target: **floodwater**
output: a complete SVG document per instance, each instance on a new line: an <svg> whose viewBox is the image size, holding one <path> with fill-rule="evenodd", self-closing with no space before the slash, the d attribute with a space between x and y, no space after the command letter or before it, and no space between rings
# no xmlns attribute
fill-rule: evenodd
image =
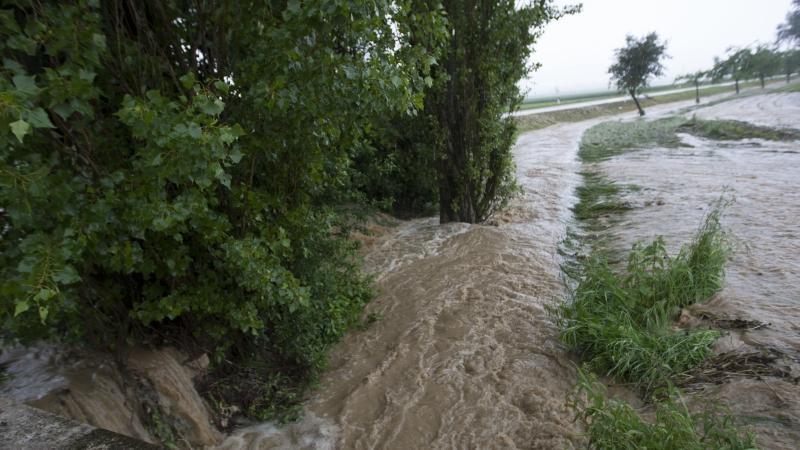
<svg viewBox="0 0 800 450"><path fill-rule="evenodd" d="M515 148L517 176L524 193L488 225L438 224L433 218L403 222L370 239L365 254L366 268L375 275L379 295L367 308L379 319L364 331L352 331L332 352L330 365L313 397L305 404L305 418L291 425L255 424L238 429L218 446L223 449L461 449L570 449L586 445L566 401L575 380L573 360L559 343L546 306L564 297L558 248L573 217L570 211L582 168L576 157L580 137L590 127L608 118L558 125L521 136ZM613 230L622 246L660 234L676 245L688 241L708 206L727 187L736 200L726 211L725 221L737 243L724 291L703 307L717 314L766 322L769 328L731 333L720 341L720 351L770 347L797 359L800 350L800 285L795 282L800 271L800 196L797 178L800 166L797 144L749 141L724 144L685 137L691 148L643 150L618 157L599 166L617 180L646 188L627 199L636 206ZM139 416L144 391L179 420L176 425L197 449L220 440L191 381L198 368L173 350L131 355L124 364L134 379L104 361L91 358L74 363L47 349L39 351L8 349L0 355L0 364L14 376L0 394L145 440L153 440ZM764 448L795 448L800 439L800 387L787 380L742 378L692 395L723 400L739 417L754 425ZM700 117L727 117L800 128L800 93L744 98L695 110ZM647 109L650 119L694 106L688 101Z"/></svg>
<svg viewBox="0 0 800 450"><path fill-rule="evenodd" d="M662 235L673 250L690 240L711 203L724 194L733 201L724 211L723 224L730 233L734 252L728 264L725 289L706 304L691 308L694 314L704 311L723 317L759 321L770 325L758 330L732 331L718 343L718 350L743 352L766 348L777 350L786 357L780 362L791 369L794 378L800 374L800 243L800 143L751 140L732 142L710 141L686 135L681 137L688 148L656 148L628 153L599 164L598 168L619 183L631 183L643 187L642 191L630 193L626 200L636 208L623 215L621 221L613 226L611 232L620 249L628 249L633 242ZM696 403L708 398L724 401L741 421L754 427L763 448L796 449L800 440L800 386L791 379L735 377L733 381L720 386L707 386L697 396ZM767 126L800 128L800 92L747 97L696 110L696 116L706 119L737 119Z"/></svg>
<svg viewBox="0 0 800 450"><path fill-rule="evenodd" d="M333 350L331 368L308 406L306 419L280 429L268 423L239 430L223 444L223 448L453 449L580 448L582 441L566 399L575 379L570 358L556 339L556 330L545 309L547 304L563 296L557 250L571 216L573 190L578 182L576 155L579 138L590 122L560 126L522 136L516 146L517 176L525 192L493 225L439 224L435 218L405 222L396 230L374 243L366 256L367 267L376 274L380 294L367 308L381 318L365 331L351 333Z"/></svg>
<svg viewBox="0 0 800 450"><path fill-rule="evenodd" d="M350 333L333 351L331 366L315 396L308 403L304 420L281 428L268 423L239 429L222 444L223 449L309 448L386 449L445 449L462 448L501 449L553 449L580 448L586 445L565 401L575 381L572 359L557 340L556 330L546 311L547 304L564 299L558 250L572 216L570 211L581 168L576 158L579 140L586 129L609 118L570 124L562 124L520 136L515 148L518 179L524 194L489 225L439 224L433 219L410 221L372 243L365 264L377 277L378 297L367 309L381 318L366 331ZM651 108L647 114L655 115L694 105L691 101Z"/></svg>

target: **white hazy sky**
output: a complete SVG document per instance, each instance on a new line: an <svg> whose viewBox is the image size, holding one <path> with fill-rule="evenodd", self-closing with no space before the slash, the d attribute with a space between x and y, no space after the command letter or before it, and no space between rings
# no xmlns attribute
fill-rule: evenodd
<svg viewBox="0 0 800 450"><path fill-rule="evenodd" d="M655 30L662 39L667 39L667 52L672 58L667 60L665 76L655 80L655 84L670 84L677 75L709 68L713 64L713 56L723 56L730 46L746 46L756 42L772 43L775 39L777 25L783 21L791 5L791 0L585 0L581 1L555 0L559 6L583 2L583 10L579 14L565 17L546 26L543 36L535 46L533 60L542 64L541 68L521 84L528 97L554 96L557 91L563 94L608 88L608 67L613 63L613 50L624 45L626 33L640 36Z"/></svg>

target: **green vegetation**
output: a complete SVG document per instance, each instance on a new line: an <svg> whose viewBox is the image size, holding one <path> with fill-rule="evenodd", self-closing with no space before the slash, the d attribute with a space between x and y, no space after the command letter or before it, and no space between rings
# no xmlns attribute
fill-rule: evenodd
<svg viewBox="0 0 800 450"><path fill-rule="evenodd" d="M580 370L578 387L572 399L573 404L578 413L578 418L585 425L590 449L623 449L636 450L641 449L664 450L745 450L756 448L754 434L740 430L726 412L713 404L708 406L701 412L690 412L677 389L670 389L662 396L663 400L654 405L655 410L653 418L645 418L639 414L626 402L608 397L604 386L592 375Z"/></svg>
<svg viewBox="0 0 800 450"><path fill-rule="evenodd" d="M754 125L744 122L728 120L702 120L694 117L690 119L680 116L676 116L652 121L604 122L589 129L582 138L578 155L583 162L596 162L631 151L655 146L673 148L683 146L677 133L688 133L699 137L716 140L738 140L752 138L779 141L800 140L800 131L791 129L779 129Z"/></svg>
<svg viewBox="0 0 800 450"><path fill-rule="evenodd" d="M456 221L473 223L485 220L490 214L503 206L516 188L511 150L516 139L516 127L513 119L505 116L506 111L515 110L522 99L517 84L532 68L527 62L533 45L541 35L541 26L566 14L573 13L578 9L562 10L545 1L521 3L510 0L444 0L442 4L447 16L448 39L441 66L447 69L449 77L441 83L433 85L426 93L422 126L433 123L435 130L426 134L436 143L440 158L439 212L441 223Z"/></svg>
<svg viewBox="0 0 800 450"><path fill-rule="evenodd" d="M626 36L626 46L615 50L615 62L608 70L612 80L617 86L619 90L628 92L635 103L641 117L646 113L637 99L637 94L640 89L647 86L651 76L656 77L662 75L664 68L663 59L667 58L666 51L666 43L660 42L657 33L652 32L638 39L631 35Z"/></svg>
<svg viewBox="0 0 800 450"><path fill-rule="evenodd" d="M206 392L218 404L235 406L254 418L287 417L323 368L327 349L350 328L362 324L362 309L371 296L370 280L363 276L349 233L361 213L379 208L411 214L444 210L443 220L479 221L508 198L514 185L510 153L515 128L501 113L518 102L517 82L529 69L525 62L545 23L567 12L543 0L518 8L515 2L456 0L443 2L338 0L265 2L130 2L121 0L5 1L0 11L2 63L0 81L0 337L10 342L40 339L69 340L117 352L127 345L177 345L210 353L213 364Z"/></svg>
<svg viewBox="0 0 800 450"><path fill-rule="evenodd" d="M624 211L630 208L613 199L618 196L622 189L619 185L611 181L601 173L595 172L583 172L581 174L584 180L584 184L578 187L576 191L579 201L573 209L576 219L583 221L605 214Z"/></svg>
<svg viewBox="0 0 800 450"><path fill-rule="evenodd" d="M582 138L578 155L583 162L597 162L632 150L654 146L671 147L677 147L681 145L680 140L676 134L676 130L687 120L682 117L673 117L653 121L607 122L599 124L589 129Z"/></svg>
<svg viewBox="0 0 800 450"><path fill-rule="evenodd" d="M522 132L536 130L560 123L569 122L576 122L609 115L622 113L636 110L636 106L630 102L618 102L565 110L519 116L515 117L517 124L518 130ZM649 98L640 98L639 101L643 108L651 106L691 99L695 97L695 93L689 91ZM727 86L712 86L703 91L708 95L714 95L728 92L731 88ZM759 82L745 82L742 86L755 86ZM793 83L790 88L798 86Z"/></svg>
<svg viewBox="0 0 800 450"><path fill-rule="evenodd" d="M682 124L677 129L678 132L689 133L699 137L715 140L738 140L754 138L775 141L783 141L800 140L800 131L792 129L782 129L759 126L740 121L728 120L702 120L694 118Z"/></svg>
<svg viewBox="0 0 800 450"><path fill-rule="evenodd" d="M711 330L671 331L671 325L681 308L707 299L721 289L728 248L719 220L721 209L718 205L708 216L691 244L682 248L677 255L669 257L662 239L657 239L648 245L637 244L630 252L625 273L616 273L603 256L592 255L584 263L569 301L564 303L557 313L563 342L582 357L593 370L621 381L637 384L648 391L667 384L672 377L699 364L711 354L711 347L720 333Z"/></svg>

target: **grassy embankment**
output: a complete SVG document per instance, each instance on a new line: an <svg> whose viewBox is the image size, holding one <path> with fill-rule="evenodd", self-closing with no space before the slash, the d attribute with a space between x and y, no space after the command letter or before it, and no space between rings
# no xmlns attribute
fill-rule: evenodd
<svg viewBox="0 0 800 450"><path fill-rule="evenodd" d="M632 101L627 100L618 102L566 110L520 116L515 117L519 132L526 132L544 128L558 123L569 122L577 122L607 115L636 111L636 106ZM679 93L649 98L639 99L644 109L652 106L686 100L692 100L695 96L694 90ZM734 92L734 86L719 86L705 89L701 91L701 98L727 92ZM778 91L793 90L800 90L800 83L794 83L785 87L777 88ZM596 97L587 97L573 100L569 103L576 103L584 101L600 99ZM741 89L757 86L757 82L740 83ZM740 96L749 95L743 92ZM762 93L759 89L756 93ZM545 105L541 107L554 105Z"/></svg>
<svg viewBox="0 0 800 450"><path fill-rule="evenodd" d="M725 234L720 225L721 203L712 208L692 241L673 256L668 255L663 239L634 246L627 258L627 266L621 271L608 260L602 231L612 223L608 218L618 216L630 207L620 199L621 191L631 188L614 183L590 164L622 153L649 146L675 147L681 145L676 133L683 132L719 140L754 138L777 140L798 139L798 131L770 129L733 121L707 121L674 117L650 122L608 122L590 129L583 137L578 157L590 167L584 174L584 185L577 190L579 201L574 210L584 232L583 239L593 250L567 273L575 281L569 299L557 308L556 315L564 343L585 361L578 390L574 399L579 418L585 422L592 448L649 448L668 449L689 448L706 449L717 448L742 449L755 447L753 435L736 427L732 418L713 404L700 413L692 412L683 404L680 392L672 383L679 377L684 377L712 355L712 345L721 333L713 329L675 330L672 324L683 307L706 300L723 287L725 261L729 250ZM604 387L592 372L639 388L654 410L654 415L645 421L628 403L607 398Z"/></svg>

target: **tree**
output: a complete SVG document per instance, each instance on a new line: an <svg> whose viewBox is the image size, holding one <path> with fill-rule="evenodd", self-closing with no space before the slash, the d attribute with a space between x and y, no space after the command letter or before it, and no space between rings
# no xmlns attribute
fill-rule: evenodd
<svg viewBox="0 0 800 450"><path fill-rule="evenodd" d="M533 68L526 62L545 24L577 9L562 10L553 6L551 0L536 0L519 6L515 0L444 0L443 5L447 15L448 41L440 64L436 69L436 76L442 80L426 92L425 106L426 122L433 125L432 138L438 154L439 198L440 219L442 223L456 221L475 223L485 219L506 201L515 188L511 150L515 139L515 121L506 113L517 108L521 100L517 82Z"/></svg>
<svg viewBox="0 0 800 450"><path fill-rule="evenodd" d="M409 3L386 0L335 0L266 2L251 0L129 2L125 0L41 0L33 2L4 2L0 10L2 66L0 72L0 280L0 335L3 339L70 338L104 347L190 339L221 361L241 361L258 353L263 377L273 376L277 392L284 383L300 383L321 368L326 348L357 321L370 292L346 235L347 216L337 212L352 200L352 159L366 146L376 117L413 114L422 104L422 90L436 60L428 47L413 41L411 26L435 33L442 23L441 10L413 11Z"/></svg>
<svg viewBox="0 0 800 450"><path fill-rule="evenodd" d="M764 45L759 45L755 50L749 54L750 60L747 64L750 68L752 74L758 78L762 89L765 88L765 79L774 75L781 70L782 62L780 56L772 49Z"/></svg>
<svg viewBox="0 0 800 450"><path fill-rule="evenodd" d="M792 49L780 53L780 57L782 62L783 71L785 75L787 84L791 82L791 75L796 72L800 66L800 50L796 50Z"/></svg>
<svg viewBox="0 0 800 450"><path fill-rule="evenodd" d="M653 32L639 39L631 35L626 36L626 46L615 50L616 62L607 70L611 76L612 82L616 82L618 89L629 93L634 101L641 116L646 115L637 98L638 91L647 86L651 76L660 76L663 72L664 68L662 60L668 57L666 53L666 43L660 42L657 34Z"/></svg>
<svg viewBox="0 0 800 450"><path fill-rule="evenodd" d="M676 78L676 82L684 81L689 82L693 84L695 88L696 98L696 103L699 104L700 102L700 94L699 87L703 80L707 78L710 74L706 71L699 71L692 73L683 75Z"/></svg>
<svg viewBox="0 0 800 450"><path fill-rule="evenodd" d="M800 0L793 0L793 10L788 13L787 12L786 21L778 26L778 42L785 42L793 44L800 44Z"/></svg>
<svg viewBox="0 0 800 450"><path fill-rule="evenodd" d="M717 82L725 78L729 78L734 80L736 94L740 94L740 81L754 76L753 66L752 51L747 48L742 49L730 48L728 50L729 54L725 59L715 58L715 62L714 67L711 72L712 80Z"/></svg>

